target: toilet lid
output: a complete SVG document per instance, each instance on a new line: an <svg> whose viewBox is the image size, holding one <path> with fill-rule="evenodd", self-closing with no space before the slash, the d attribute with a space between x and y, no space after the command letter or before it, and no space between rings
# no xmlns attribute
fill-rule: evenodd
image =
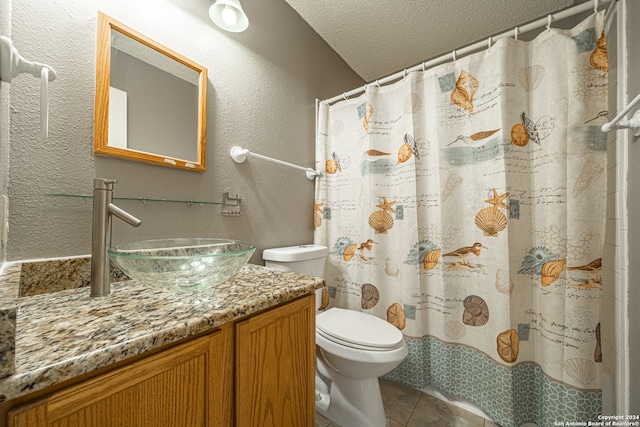
<svg viewBox="0 0 640 427"><path fill-rule="evenodd" d="M328 339L338 342L350 343L359 346L364 346L373 348L386 349L395 348L399 346L403 339L403 335L397 328L385 321L372 315L360 312L338 308L332 308L316 316L316 327L320 333Z"/></svg>

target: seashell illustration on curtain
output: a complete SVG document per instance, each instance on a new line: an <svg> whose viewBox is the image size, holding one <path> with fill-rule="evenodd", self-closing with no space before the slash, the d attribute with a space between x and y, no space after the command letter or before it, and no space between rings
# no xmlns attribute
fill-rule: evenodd
<svg viewBox="0 0 640 427"><path fill-rule="evenodd" d="M369 121L371 117L374 112L374 109L372 105L365 101L365 102L357 107L358 116L362 120L362 124L365 131L367 134L369 131Z"/></svg>
<svg viewBox="0 0 640 427"><path fill-rule="evenodd" d="M547 264L547 273L549 273L550 268L552 262L559 261L561 262L559 255L544 246L538 246L529 249L522 262L517 274L533 275L537 275L541 276L543 267ZM545 280L549 284L556 280L551 277Z"/></svg>
<svg viewBox="0 0 640 427"><path fill-rule="evenodd" d="M436 249L428 252L427 253L424 258L423 263L423 268L426 270L430 270L434 269L438 262L441 251L441 247Z"/></svg>
<svg viewBox="0 0 640 427"><path fill-rule="evenodd" d="M451 172L447 177L442 194L442 201L445 202L451 195L455 193L460 186L464 180L460 175L455 172Z"/></svg>
<svg viewBox="0 0 640 427"><path fill-rule="evenodd" d="M337 239L332 249L331 254L336 255L342 258L346 262L350 261L354 256L356 251L357 245L351 238L343 236Z"/></svg>
<svg viewBox="0 0 640 427"><path fill-rule="evenodd" d="M463 303L464 309L462 320L464 324L472 326L481 326L487 324L489 317L489 309L485 301L480 297L475 295L471 295L466 297Z"/></svg>
<svg viewBox="0 0 640 427"><path fill-rule="evenodd" d="M563 258L559 260L546 262L542 265L541 274L541 282L542 286L548 286L556 281L564 270L566 263L566 259Z"/></svg>
<svg viewBox="0 0 640 427"><path fill-rule="evenodd" d="M510 279L509 272L500 267L496 271L496 276L495 287L497 291L503 294L508 295L512 294L513 288L513 284Z"/></svg>
<svg viewBox="0 0 640 427"><path fill-rule="evenodd" d="M555 126L555 119L548 115L541 116L535 123L530 119L525 112L521 112L521 123L518 123L513 126L510 133L512 143L517 146L526 146L530 140L539 145L541 144L541 140L547 138L553 130Z"/></svg>
<svg viewBox="0 0 640 427"><path fill-rule="evenodd" d="M479 86L478 80L470 73L462 69L456 83L455 88L451 93L450 98L452 102L470 113L474 111L473 101L473 97Z"/></svg>
<svg viewBox="0 0 640 427"><path fill-rule="evenodd" d="M545 70L543 66L538 64L533 64L535 65L523 67L519 70L518 75L518 79L520 84L527 92L531 92L541 85L545 75Z"/></svg>
<svg viewBox="0 0 640 427"><path fill-rule="evenodd" d="M451 320L444 323L443 328L444 334L448 337L454 339L458 339L464 337L466 334L466 329L463 323L459 321L455 320Z"/></svg>
<svg viewBox="0 0 640 427"><path fill-rule="evenodd" d="M333 151L331 159L326 160L325 165L326 172L329 174L334 174L338 172L348 168L350 164L350 160L349 156L343 155L339 155Z"/></svg>
<svg viewBox="0 0 640 427"><path fill-rule="evenodd" d="M498 237L498 232L504 230L507 225L507 219L504 213L501 211L492 207L487 207L482 209L476 214L475 221L475 225L483 231L485 236Z"/></svg>
<svg viewBox="0 0 640 427"><path fill-rule="evenodd" d="M358 244L354 243L348 246L344 249L343 256L343 260L348 262L349 261L354 257L356 251L357 245Z"/></svg>
<svg viewBox="0 0 640 427"><path fill-rule="evenodd" d="M383 210L384 211L377 211L371 214L368 223L372 229L373 228L376 234L387 234L387 231L393 227L394 223L394 219L390 214Z"/></svg>
<svg viewBox="0 0 640 427"><path fill-rule="evenodd" d="M371 251L374 243L375 243L371 238L359 245L350 238L344 236L337 239L330 254L341 257L346 262L351 261L358 252L358 259L365 262L369 262L371 259L365 255L365 251Z"/></svg>
<svg viewBox="0 0 640 427"><path fill-rule="evenodd" d="M605 169L601 163L589 158L585 160L579 172L573 187L573 198L577 197L590 188L593 183L604 173Z"/></svg>
<svg viewBox="0 0 640 427"><path fill-rule="evenodd" d="M396 327L401 330L405 328L406 324L406 316L404 311L401 305L397 302L389 306L386 313L387 315L387 321Z"/></svg>
<svg viewBox="0 0 640 427"><path fill-rule="evenodd" d="M314 206L314 230L321 226L322 222L322 212L323 212L322 208L324 204L325 203L315 203Z"/></svg>
<svg viewBox="0 0 640 427"><path fill-rule="evenodd" d="M369 283L366 283L361 286L361 305L362 309L370 309L376 306L380 298L379 289L378 291L377 287Z"/></svg>
<svg viewBox="0 0 640 427"><path fill-rule="evenodd" d="M415 93L411 93L405 100L403 106L403 112L406 114L413 114L419 111L422 107L422 100L419 95Z"/></svg>
<svg viewBox="0 0 640 427"><path fill-rule="evenodd" d="M501 359L508 363L512 363L516 361L519 353L519 335L515 329L510 329L498 334L496 341L497 341L497 352Z"/></svg>
<svg viewBox="0 0 640 427"><path fill-rule="evenodd" d="M509 206L502 201L509 196L509 191L499 196L495 188L493 190L494 199L484 200L488 203L493 204L493 206L481 209L476 215L475 220L475 225L483 231L485 236L498 237L498 232L504 230L507 225L507 217L499 208L509 209Z"/></svg>
<svg viewBox="0 0 640 427"><path fill-rule="evenodd" d="M414 244L412 248L404 261L405 264L422 266L426 270L431 270L435 268L438 263L440 257L441 249L435 244L429 240L422 240L415 244Z"/></svg>
<svg viewBox="0 0 640 427"><path fill-rule="evenodd" d="M401 277L401 272L400 268L398 264L395 260L390 257L387 257L385 261L385 274L388 276L392 277L397 278Z"/></svg>
<svg viewBox="0 0 640 427"><path fill-rule="evenodd" d="M564 372L570 377L583 385L587 385L596 379L598 375L598 368L595 362L591 360L582 358L574 358L566 360L564 364Z"/></svg>
<svg viewBox="0 0 640 427"><path fill-rule="evenodd" d="M368 223L370 227L374 229L375 234L387 234L387 231L393 227L394 223L394 218L388 213L390 212L394 213L396 212L392 207L397 201L388 202L386 198L387 197L383 197L383 203L375 206L383 210L373 212L369 217Z"/></svg>
<svg viewBox="0 0 640 427"><path fill-rule="evenodd" d="M429 150L426 149L423 142L419 140L415 140L414 137L407 133L404 136L404 144L402 144L398 151L398 162L401 163L408 161L413 154L419 160L422 155L426 155Z"/></svg>
<svg viewBox="0 0 640 427"><path fill-rule="evenodd" d="M330 126L330 131L329 133L333 136L337 137L341 135L344 130L345 126L343 121L339 119L333 122Z"/></svg>
<svg viewBox="0 0 640 427"><path fill-rule="evenodd" d="M608 72L608 67L607 50L605 33L603 28L601 35L596 44L596 48L595 49L590 56L590 62L593 67L599 71Z"/></svg>
<svg viewBox="0 0 640 427"><path fill-rule="evenodd" d="M323 310L329 306L330 300L330 296L328 291L326 287L324 287L323 289L322 287L321 306L320 304L319 310Z"/></svg>
<svg viewBox="0 0 640 427"><path fill-rule="evenodd" d="M338 161L337 162L335 151L333 154L333 158L326 161L325 164L325 168L327 173L330 174L335 174L340 168Z"/></svg>

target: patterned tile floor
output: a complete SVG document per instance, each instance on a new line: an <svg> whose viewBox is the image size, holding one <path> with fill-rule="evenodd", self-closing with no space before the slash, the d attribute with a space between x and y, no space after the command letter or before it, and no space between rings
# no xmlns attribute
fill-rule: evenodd
<svg viewBox="0 0 640 427"><path fill-rule="evenodd" d="M380 383L385 411L389 421L388 427L499 427L498 425L477 415L464 410L417 390L396 382L380 379ZM316 427L339 427L317 413L316 412Z"/></svg>

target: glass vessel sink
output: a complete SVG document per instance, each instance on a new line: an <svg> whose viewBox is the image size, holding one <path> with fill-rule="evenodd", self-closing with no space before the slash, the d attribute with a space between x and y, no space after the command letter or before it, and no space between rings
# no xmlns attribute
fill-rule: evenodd
<svg viewBox="0 0 640 427"><path fill-rule="evenodd" d="M150 240L115 246L108 249L108 254L115 264L130 278L149 286L188 291L205 289L220 284L238 272L249 259L255 250L255 246L251 243L235 240L207 238L177 238L171 239Z"/></svg>

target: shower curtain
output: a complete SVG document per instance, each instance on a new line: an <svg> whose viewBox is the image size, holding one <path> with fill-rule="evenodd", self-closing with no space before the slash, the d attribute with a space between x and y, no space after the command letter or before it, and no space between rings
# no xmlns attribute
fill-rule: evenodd
<svg viewBox="0 0 640 427"><path fill-rule="evenodd" d="M606 192L606 135L599 130L607 114L607 64L603 11L569 30L546 29L530 43L507 38L497 40L488 50L424 71L407 73L402 80L387 86L369 85L361 97L319 106L316 160L324 173L317 181L314 215L315 242L330 248L325 277L327 285L323 306L336 306L366 312L387 320L402 331L409 348L409 357L387 377L420 389L429 385L473 402L503 427L532 422L545 427L557 422L597 420L602 407L599 374L601 365L600 332L601 259L604 243Z"/></svg>

